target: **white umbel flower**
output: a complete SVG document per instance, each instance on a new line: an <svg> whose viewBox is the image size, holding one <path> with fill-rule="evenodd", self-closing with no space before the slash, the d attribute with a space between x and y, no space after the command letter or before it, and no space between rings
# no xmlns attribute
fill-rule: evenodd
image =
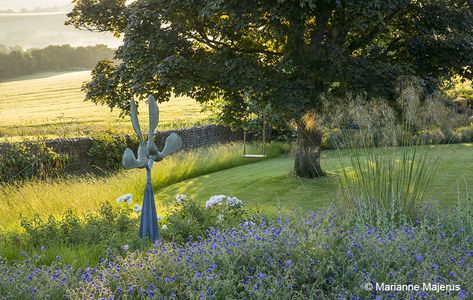
<svg viewBox="0 0 473 300"><path fill-rule="evenodd" d="M142 207L140 205L136 204L135 206L134 204L134 211L138 213L142 211Z"/></svg>
<svg viewBox="0 0 473 300"><path fill-rule="evenodd" d="M187 200L188 196L183 194L179 194L177 195L176 196L176 202L179 203L183 202L183 201Z"/></svg>
<svg viewBox="0 0 473 300"><path fill-rule="evenodd" d="M227 203L229 207L241 207L243 204L243 202L239 199L235 197L227 197Z"/></svg>
<svg viewBox="0 0 473 300"><path fill-rule="evenodd" d="M131 194L126 194L121 196L116 199L117 203L126 202L130 205L131 204L132 204L133 199L133 195Z"/></svg>
<svg viewBox="0 0 473 300"><path fill-rule="evenodd" d="M221 205L222 201L227 197L224 195L214 195L213 197L212 195L208 201L206 201L206 208L208 208L215 205Z"/></svg>
<svg viewBox="0 0 473 300"><path fill-rule="evenodd" d="M161 229L163 230L167 230L168 229L167 225L162 225Z"/></svg>

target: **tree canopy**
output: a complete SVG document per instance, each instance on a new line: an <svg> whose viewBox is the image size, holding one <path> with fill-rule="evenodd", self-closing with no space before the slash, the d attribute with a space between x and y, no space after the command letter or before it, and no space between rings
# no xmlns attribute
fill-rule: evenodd
<svg viewBox="0 0 473 300"><path fill-rule="evenodd" d="M349 91L361 92L390 99L394 97L396 80L404 76L420 77L425 89L436 89L440 81L453 75L472 78L473 46L473 0L280 0L276 1L260 0L138 0L127 6L124 0L74 0L68 23L80 28L111 32L124 35L123 45L116 51L117 66L108 61L101 61L93 72L93 78L85 87L87 99L127 111L132 94L142 98L151 93L161 102L169 99L171 93L184 94L202 102L218 98L223 100L222 113L232 118L241 118L250 102L263 106L270 102L272 108L287 117L299 121L307 112L321 108L321 95L345 93Z"/></svg>
<svg viewBox="0 0 473 300"><path fill-rule="evenodd" d="M170 91L186 94L200 101L216 97L228 99L229 109L239 110L243 97L254 97L293 112L304 112L309 108L317 108L319 93L351 90L368 92L377 95L389 95L393 93L395 80L402 75L416 75L423 79L426 86L437 87L440 79L456 74L472 79L473 43L473 0L432 0L354 1L332 0L268 1L200 1L138 0L127 7L124 0L75 0L73 10L69 15L69 23L81 28L124 34L124 42L115 55L122 61L117 67L108 62L102 62L96 68L93 80L87 87L89 100L104 101L111 106L123 107L122 102L129 103L130 94L145 95L151 92L162 101L169 99Z"/></svg>

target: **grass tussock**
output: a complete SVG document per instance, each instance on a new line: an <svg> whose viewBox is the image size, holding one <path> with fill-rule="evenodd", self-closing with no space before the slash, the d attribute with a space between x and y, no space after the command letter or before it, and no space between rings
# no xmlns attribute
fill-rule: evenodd
<svg viewBox="0 0 473 300"><path fill-rule="evenodd" d="M363 147L349 150L348 158L344 161L340 160L342 166L341 184L343 199L349 207L348 212L354 218L363 223L368 223L380 226L393 225L400 225L416 220L418 206L426 202L431 182L437 170L438 162L438 156L432 156L428 146L421 146L409 145L404 147L395 148L387 147Z"/></svg>

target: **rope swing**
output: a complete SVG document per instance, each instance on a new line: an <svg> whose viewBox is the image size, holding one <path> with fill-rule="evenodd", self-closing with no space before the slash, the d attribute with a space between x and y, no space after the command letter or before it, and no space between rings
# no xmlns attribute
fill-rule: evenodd
<svg viewBox="0 0 473 300"><path fill-rule="evenodd" d="M247 141L248 129L244 128L243 150L243 154L242 157L245 158L265 158L267 157L266 148L266 131L267 127L266 120L266 108L263 112L262 119L262 144L261 149L262 149L261 153L257 153L253 154L247 152Z"/></svg>

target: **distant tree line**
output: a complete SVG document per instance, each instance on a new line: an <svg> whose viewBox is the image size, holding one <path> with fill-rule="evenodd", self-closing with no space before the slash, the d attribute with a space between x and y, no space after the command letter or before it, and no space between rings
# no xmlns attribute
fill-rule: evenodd
<svg viewBox="0 0 473 300"><path fill-rule="evenodd" d="M31 49L25 50L20 47L7 47L0 44L0 81L6 79L39 72L60 71L87 69L91 69L96 65L99 60L108 59L112 59L114 50L104 45L89 46L83 47L73 47L69 45L53 45L40 49Z"/></svg>

